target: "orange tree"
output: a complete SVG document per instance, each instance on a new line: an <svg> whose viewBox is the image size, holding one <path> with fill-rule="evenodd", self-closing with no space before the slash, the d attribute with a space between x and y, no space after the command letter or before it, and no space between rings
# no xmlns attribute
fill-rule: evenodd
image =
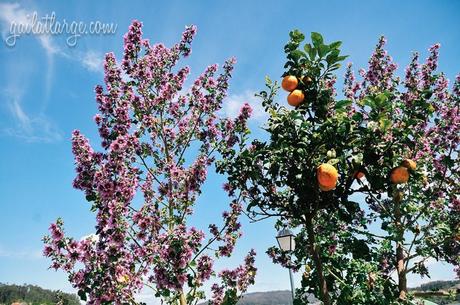
<svg viewBox="0 0 460 305"><path fill-rule="evenodd" d="M297 290L297 303L306 303L307 293L313 293L326 304L331 304L335 299L364 304L369 298L380 299L382 294L392 294L390 290L380 289L372 290L362 278L367 279L369 273L376 272L370 252L363 241L352 234L350 228L360 227L365 230L366 220L358 204L350 200L350 191L355 179L355 172L361 167L362 159L356 144L359 139L358 118L347 114L349 102L345 100L335 102L332 72L337 69L345 57L340 55L340 41L325 45L320 34L312 33L313 44L305 44L305 52L298 49L305 36L299 32L290 32L290 40L284 49L288 56L287 69L282 85L286 90L292 89L287 102L297 108L289 109L275 102L278 84L267 79L268 90L259 93L269 117L266 127L271 139L266 142L254 141L239 153L219 163L219 170L227 172L229 176L228 188L231 195L238 196L242 194L248 203L248 216L257 219L272 216L279 217L278 227L284 224L300 228L296 238L298 246L295 252L295 260L291 261L290 253L283 253L275 247L268 250L274 261L297 270L304 264L305 270L301 288ZM298 81L290 81L293 75Z"/></svg>
<svg viewBox="0 0 460 305"><path fill-rule="evenodd" d="M256 220L272 217L278 217L277 226L287 225L297 229L296 241L298 246L293 253L286 253L274 247L267 251L274 261L296 270L304 268L301 287L296 292L296 304L304 304L310 292L326 304L405 304L413 298L407 291L407 274L413 272L426 276L429 272L423 264L429 258L441 259L453 264L459 264L459 208L458 187L459 173L458 150L460 121L458 107L460 86L457 78L452 94L447 92L445 76L436 74L437 46L431 49L432 54L424 65L418 65L415 58L409 67L404 82L393 75L397 67L383 49L384 41L382 37L370 60L368 71L361 70L363 81L356 81L350 67L347 71L344 89L345 99L337 100L333 71L338 69L345 56L340 56L340 42L325 44L320 33L311 33L312 42L301 46L305 36L298 31L293 31L285 48L287 59L281 87L290 92L286 102L296 108L288 108L275 102L279 85L267 78L266 83L268 90L259 93L269 118L265 128L270 137L268 141L255 140L238 152L234 151L218 164L218 170L228 174L228 192L234 196L243 196L247 203L247 215ZM382 230L369 230L368 225L375 222ZM391 275L396 272L398 276L396 282Z"/></svg>

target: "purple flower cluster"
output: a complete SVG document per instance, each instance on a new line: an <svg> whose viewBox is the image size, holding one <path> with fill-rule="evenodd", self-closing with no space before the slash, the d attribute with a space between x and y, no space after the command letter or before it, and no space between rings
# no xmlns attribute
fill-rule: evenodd
<svg viewBox="0 0 460 305"><path fill-rule="evenodd" d="M428 88L432 85L434 80L433 75L434 72L437 68L438 64L439 52L440 44L438 43L429 48L430 55L422 66L421 71L421 76L422 82L421 84L423 89L427 89Z"/></svg>
<svg viewBox="0 0 460 305"><path fill-rule="evenodd" d="M418 62L419 55L416 51L412 57L411 62L406 68L405 79L404 84L407 89L407 92L403 93L403 100L409 105L417 98L419 97L420 77L420 66Z"/></svg>
<svg viewBox="0 0 460 305"><path fill-rule="evenodd" d="M344 83L343 92L346 98L353 101L357 99L356 95L359 90L361 87L360 83L356 81L354 73L352 69L352 63L348 63L350 64L347 64L347 67L344 79Z"/></svg>
<svg viewBox="0 0 460 305"><path fill-rule="evenodd" d="M171 264L156 264L154 267L154 281L160 290L161 289L181 290L187 280L188 268L194 254L199 251L204 236L203 232L192 227L189 231L185 226L182 225L177 227L171 232L162 233L158 238L158 248L156 251L158 254L158 258L163 262L175 262Z"/></svg>
<svg viewBox="0 0 460 305"><path fill-rule="evenodd" d="M110 251L103 246L108 246L106 241L102 241L100 235L98 238L88 237L78 241L65 237L62 228L63 222L58 218L58 221L50 226L50 236L45 237L46 245L44 249L44 255L52 258L53 262L51 267L55 269L61 269L68 272L70 280L75 288L81 291L89 291L88 295L90 300L87 304L105 304L109 302L114 302L120 304L118 300L132 298L132 291L138 291L142 286L142 281L137 277L133 276L131 270L134 265L130 263L133 259L129 252L125 252L116 245L113 244L115 240L110 241L114 250ZM79 264L84 264L84 268L75 270ZM123 260L117 260L118 256L125 256ZM115 260L116 264L108 263Z"/></svg>
<svg viewBox="0 0 460 305"><path fill-rule="evenodd" d="M242 236L241 228L241 224L238 220L242 212L242 205L236 201L231 202L231 209L229 212L225 211L222 216L225 224L225 227L220 232L216 225L212 224L209 226L209 230L212 236L212 239L217 241L221 243L218 248L215 254L219 257L224 256L229 257L232 253L236 243L237 239Z"/></svg>
<svg viewBox="0 0 460 305"><path fill-rule="evenodd" d="M102 152L95 152L88 139L78 131L73 131L72 148L77 173L73 185L84 192L96 215L95 236L78 241L65 236L61 219L50 226L50 235L45 237L44 254L52 260L52 268L61 269L68 273L71 282L88 300L88 304L123 304L133 302L135 294L146 284L162 295L171 294L175 298L183 297L187 288L194 291L215 275L213 256L230 256L241 233L241 226L238 219L242 211L240 202L232 202L230 211L223 213L223 226L210 225L211 235L207 243L202 243L205 237L203 231L186 227L187 219L193 212L193 207L207 177L208 169L214 162L216 153L225 153L240 143L241 135L247 133L247 123L252 111L248 104L244 105L236 119L219 118L217 111L222 108L235 62L233 58L225 62L219 74L217 65L211 65L193 82L189 91L182 88L190 72L188 67L174 68L180 59L191 54L191 44L197 28L192 26L186 28L180 41L169 49L161 44L152 45L142 37L142 24L134 20L124 38L124 51L121 66L117 63L113 53L108 53L104 59L105 87L96 85L95 94L99 112L94 118L101 140ZM244 292L252 282L255 271L253 258L255 253L251 252L244 266L240 266L231 277L236 283L234 288ZM218 243L217 248L210 248L213 242ZM230 281L230 274L224 278Z"/></svg>
<svg viewBox="0 0 460 305"><path fill-rule="evenodd" d="M394 73L397 68L397 66L384 48L386 41L385 37L381 36L374 52L371 57L369 61L369 65L368 70L363 72L364 80L360 87L365 88L364 92L369 93L373 90L377 90L382 91L388 90L394 87Z"/></svg>
<svg viewBox="0 0 460 305"><path fill-rule="evenodd" d="M230 270L227 269L220 272L219 275L222 281L222 285L215 284L211 287L212 295L211 299L210 304L217 305L222 304L225 295L224 294L226 290L233 290L238 291L242 293L246 292L248 287L254 283L257 270L254 264L256 252L252 249L248 254L245 259L244 264L237 267L236 269Z"/></svg>

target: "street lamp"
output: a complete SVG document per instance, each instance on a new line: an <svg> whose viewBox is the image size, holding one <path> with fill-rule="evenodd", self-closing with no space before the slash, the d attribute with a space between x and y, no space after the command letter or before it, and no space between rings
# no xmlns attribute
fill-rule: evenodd
<svg viewBox="0 0 460 305"><path fill-rule="evenodd" d="M276 237L278 243L281 250L290 252L294 250L295 248L295 243L294 234L289 229L285 228L283 230L279 231L277 236ZM289 272L291 288L292 298L293 302L295 293L294 288L293 276L291 268L288 268Z"/></svg>

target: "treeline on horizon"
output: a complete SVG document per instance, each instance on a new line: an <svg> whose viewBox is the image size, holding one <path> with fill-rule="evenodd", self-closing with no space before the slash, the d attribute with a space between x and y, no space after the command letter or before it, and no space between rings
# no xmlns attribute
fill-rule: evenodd
<svg viewBox="0 0 460 305"><path fill-rule="evenodd" d="M0 283L0 304L5 304L9 305L14 302L23 302L34 305L42 305L40 304L53 305L57 304L64 305L80 305L78 297L74 294L64 293L60 291L55 291L44 289L40 287L32 285L14 285L4 284Z"/></svg>
<svg viewBox="0 0 460 305"><path fill-rule="evenodd" d="M24 284L25 285L4 284L0 283L0 305L3 304L9 305L15 302L23 302L34 305L42 305L40 304L53 305L57 304L66 305L80 305L79 299L76 294L65 293L58 291L54 291L42 288L37 286ZM238 304L244 305L249 304L265 305L270 304L283 304L286 302L292 302L290 291L270 291L268 292L247 294ZM410 290L425 291L434 291L451 289L460 284L460 280L453 280L451 281L433 281L412 289ZM429 298L440 302L443 298L436 298ZM456 299L458 300L458 295ZM440 304L445 304L441 302Z"/></svg>
<svg viewBox="0 0 460 305"><path fill-rule="evenodd" d="M448 296L428 296L424 299L426 299L440 305L449 304L452 302L460 302L460 297L459 290L456 286L460 284L460 280L436 280L438 281L433 281L423 284L418 287L412 288L411 290L417 291L432 292L441 291L446 291L446 292L454 290L455 294Z"/></svg>
<svg viewBox="0 0 460 305"><path fill-rule="evenodd" d="M412 289L410 290L427 291L437 291L442 290L453 289L456 285L460 284L460 280L436 280L438 281L433 281L423 284L422 284L418 287Z"/></svg>

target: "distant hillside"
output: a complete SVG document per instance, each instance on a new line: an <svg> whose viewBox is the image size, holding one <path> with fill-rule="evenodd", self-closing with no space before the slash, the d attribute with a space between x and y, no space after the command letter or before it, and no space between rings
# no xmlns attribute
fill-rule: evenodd
<svg viewBox="0 0 460 305"><path fill-rule="evenodd" d="M53 305L57 304L66 305L80 305L79 298L74 294L63 293L59 291L53 291L41 288L37 286L29 285L8 285L0 283L0 305L10 305L14 302L24 302L31 305ZM243 298L238 303L238 305L292 305L291 292L287 290L279 291L257 292L245 294ZM440 291L444 291L460 289L460 280L454 281L434 281L427 283L415 288L411 288L411 291L421 291L425 292ZM452 304L450 298L435 296L423 298L429 299L439 304ZM460 294L457 294L457 301L460 301ZM204 302L199 305L207 305L207 302ZM312 298L311 304L316 304Z"/></svg>
<svg viewBox="0 0 460 305"><path fill-rule="evenodd" d="M238 305L291 305L292 301L291 292L287 290L279 291L259 292L249 293L245 294L243 298L238 302ZM198 304L200 305L207 305L208 301Z"/></svg>
<svg viewBox="0 0 460 305"><path fill-rule="evenodd" d="M424 291L435 291L442 290L459 289L460 287L460 280L453 280L449 281L433 281L420 285L419 287L411 288L411 290Z"/></svg>
<svg viewBox="0 0 460 305"><path fill-rule="evenodd" d="M64 305L80 305L79 298L74 294L63 293L59 291L53 291L41 288L37 286L29 285L8 285L0 283L0 304L10 305L15 302L22 302L26 303L30 305L53 305L57 304Z"/></svg>
<svg viewBox="0 0 460 305"><path fill-rule="evenodd" d="M247 293L238 303L238 305L288 305L292 304L291 292L286 290L287 291L278 291Z"/></svg>
<svg viewBox="0 0 460 305"><path fill-rule="evenodd" d="M259 292L249 293L245 294L243 298L238 302L238 305L292 305L292 301L291 292L287 290L277 291ZM319 304L312 296L311 304ZM207 305L209 302L204 302L198 305Z"/></svg>
<svg viewBox="0 0 460 305"><path fill-rule="evenodd" d="M440 305L449 304L456 305L460 304L460 280L454 280L452 281L433 281L423 284L418 287L413 288L409 289L414 292L417 296L417 292L422 292L423 298L431 301ZM450 297L448 293L452 291L456 292L456 295Z"/></svg>
<svg viewBox="0 0 460 305"><path fill-rule="evenodd" d="M238 305L291 305L292 301L291 292L287 290L282 291L278 291L258 292L245 294L243 298L238 303ZM455 281L433 281L414 288L409 289L414 292L418 291L419 292L446 291L460 289L460 279ZM455 299L450 299L449 297L433 296L426 296L421 298L433 301L440 305L449 304L453 304L458 305L460 300L460 292ZM310 304L320 304L313 297ZM208 305L207 301L198 305Z"/></svg>

